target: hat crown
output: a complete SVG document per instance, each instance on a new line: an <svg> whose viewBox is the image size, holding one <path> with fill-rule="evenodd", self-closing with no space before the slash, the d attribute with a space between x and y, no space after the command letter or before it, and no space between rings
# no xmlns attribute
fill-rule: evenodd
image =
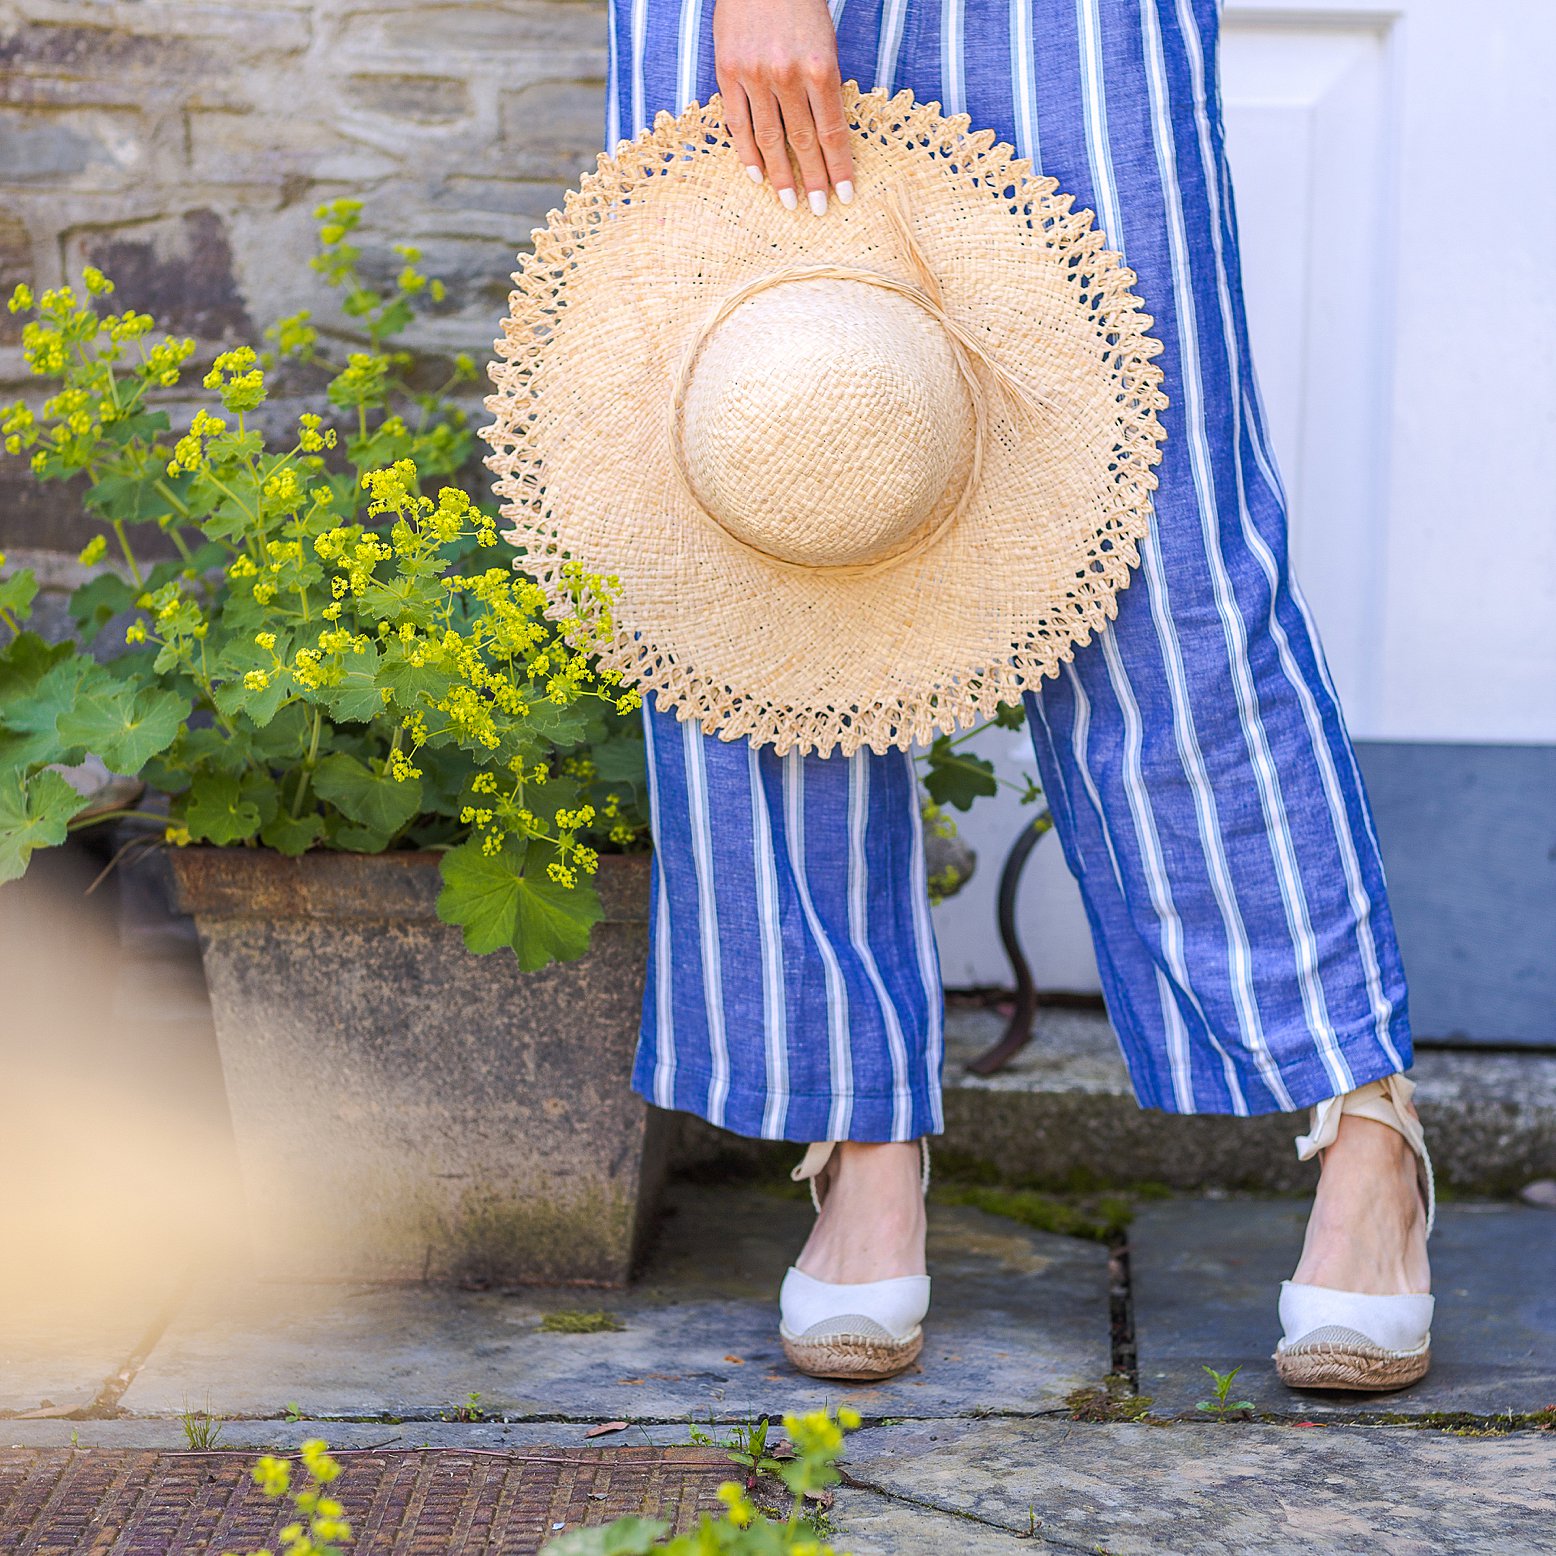
<svg viewBox="0 0 1556 1556"><path fill-rule="evenodd" d="M684 398L681 431L686 473L700 504L735 540L787 563L820 568L867 564L896 553L955 502L967 478L976 432L973 407L951 342L939 321L912 300L857 280L831 277L788 281L756 291L709 331L691 367Z"/></svg>

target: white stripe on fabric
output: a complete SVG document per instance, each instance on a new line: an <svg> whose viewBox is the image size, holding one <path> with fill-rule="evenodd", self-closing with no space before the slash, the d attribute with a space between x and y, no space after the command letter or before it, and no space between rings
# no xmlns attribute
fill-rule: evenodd
<svg viewBox="0 0 1556 1556"><path fill-rule="evenodd" d="M1284 483L1275 464L1275 455L1269 440L1268 416L1255 378L1244 384L1243 400L1253 434L1250 440L1257 467L1284 512L1289 508ZM1303 622L1319 679L1337 718L1344 724L1338 692L1318 643L1317 625L1297 577L1288 571L1287 592ZM1365 831L1382 873L1381 848L1369 809L1363 805L1361 811ZM1354 745L1347 739L1348 767L1359 794L1364 790L1363 778L1355 756ZM1223 195L1229 199L1230 189L1223 175Z"/></svg>
<svg viewBox="0 0 1556 1556"><path fill-rule="evenodd" d="M848 864L848 902L850 939L876 997L892 1063L892 1140L909 1140L912 1102L906 1046L896 1008L888 992L869 941L868 901L869 879L866 827L870 809L870 753L862 750L850 758L848 806L849 859ZM910 882L909 891L917 889Z"/></svg>
<svg viewBox="0 0 1556 1556"><path fill-rule="evenodd" d="M1098 638L1104 652L1124 730L1125 792L1139 843L1142 868L1159 929L1161 954L1180 987L1197 1008L1208 1032L1212 1030L1190 982L1184 957L1182 926L1163 865L1149 799L1139 769L1143 727L1133 690L1118 658L1113 633L1104 630ZM1075 707L1071 739L1073 759L1097 816L1122 901L1129 897L1105 809L1090 769L1088 755L1090 700L1072 665L1067 663L1064 670L1071 684ZM1190 1057L1185 1047L1167 1055L1177 1111L1187 1113L1197 1111ZM1173 996L1158 975L1157 986L1165 1033L1174 1032ZM1246 1111L1246 1104L1236 1083L1234 1069L1228 1065L1229 1086L1236 1112Z"/></svg>
<svg viewBox="0 0 1556 1556"><path fill-rule="evenodd" d="M646 701L643 710L646 765L650 802L651 833L654 847L653 867L658 879L657 907L653 938L655 970L655 1042L653 1100L660 1107L671 1108L675 1106L675 1076L676 1062L672 991L672 946L669 907L670 892L662 862L665 856L660 825L661 803L657 774L656 742L651 711Z"/></svg>
<svg viewBox="0 0 1556 1556"><path fill-rule="evenodd" d="M1065 811L1072 824L1067 827L1069 846L1074 852L1080 869L1085 870L1085 849L1073 821L1076 812L1057 747L1044 705L1042 690L1033 690L1030 703L1035 709L1037 721L1041 726L1047 743ZM1054 812L1050 801L1049 812Z"/></svg>
<svg viewBox="0 0 1556 1556"><path fill-rule="evenodd" d="M706 1119L722 1126L729 1087L730 1061L724 1022L721 951L712 853L713 847L704 738L700 725L690 719L681 725L686 781L689 830L697 883L697 917L710 1064Z"/></svg>
<svg viewBox="0 0 1556 1556"><path fill-rule="evenodd" d="M875 86L883 88L889 93L895 92L895 74L909 0L883 0L878 37Z"/></svg>
<svg viewBox="0 0 1556 1556"><path fill-rule="evenodd" d="M702 8L701 0L682 0L679 23L678 38L677 111L697 99L698 90L700 37Z"/></svg>
<svg viewBox="0 0 1556 1556"><path fill-rule="evenodd" d="M942 78L941 91L943 111L947 117L966 112L966 87L963 25L965 0L942 0L941 15L941 56Z"/></svg>
<svg viewBox="0 0 1556 1556"><path fill-rule="evenodd" d="M1257 1006L1250 993L1251 955L1231 887L1208 776L1194 735L1181 650L1166 609L1167 589L1154 526L1139 549L1153 625L1168 676L1175 741L1193 797L1202 850L1227 937L1229 981L1237 1009L1242 1046L1251 1055L1276 1098L1289 1105L1289 1095L1262 1034ZM1142 871L1161 924L1162 953L1183 992L1193 1003L1211 1040L1222 1054L1235 1112L1248 1111L1240 1085L1231 1078L1235 1071L1190 980L1184 953L1183 931L1154 820L1153 805L1142 767L1143 727L1138 703L1112 631L1100 634L1105 666L1124 722L1126 759L1123 782L1140 849ZM1106 220L1113 226L1108 240L1122 252L1124 237L1107 129L1106 94L1100 44L1100 21L1087 14L1095 0L1084 0L1078 32L1082 54L1083 106L1093 187ZM1192 1094L1192 1076L1178 1073L1178 1060L1173 1061L1175 1088Z"/></svg>
<svg viewBox="0 0 1556 1556"><path fill-rule="evenodd" d="M805 919L823 964L827 992L831 1103L827 1139L847 1140L852 1111L852 1068L849 1044L847 991L835 952L815 910L807 879L804 803L804 760L798 751L790 751L783 759L783 783L786 823L786 851Z"/></svg>
<svg viewBox="0 0 1556 1556"><path fill-rule="evenodd" d="M1394 1064L1404 1066L1390 1033L1394 1005L1384 992L1372 922L1372 900L1366 889L1332 755L1317 704L1291 650L1289 639L1277 613L1279 573L1275 558L1249 513L1242 460L1243 404L1241 359L1223 240L1221 175L1211 140L1203 41L1191 5L1178 0L1178 17L1193 85L1198 145L1209 205L1223 335L1229 365L1234 423L1234 453L1242 534L1265 577L1271 600L1268 623L1286 679L1297 694L1322 782L1345 874L1348 901L1356 921L1356 940L1363 965L1377 1040ZM1339 707L1307 609L1294 578L1289 578L1288 589L1309 632L1309 647L1338 714ZM1277 477L1273 487L1284 511L1285 498ZM1259 437L1250 437L1256 459L1260 458ZM1262 436L1262 415L1255 421ZM1219 79L1211 85L1219 95Z"/></svg>
<svg viewBox="0 0 1556 1556"><path fill-rule="evenodd" d="M907 764L908 809L911 823L911 852L909 890L916 952L927 1017L925 1053L926 1092L930 1102L931 1133L944 1130L942 1089L944 996L929 905L926 860L916 772L911 755L902 752L900 759Z"/></svg>
<svg viewBox="0 0 1556 1556"><path fill-rule="evenodd" d="M614 152L620 138L620 52L618 34L618 10L615 0L610 0L607 11L607 32L608 54L605 130L605 150Z"/></svg>
<svg viewBox="0 0 1556 1556"><path fill-rule="evenodd" d="M1122 249L1122 220L1117 199L1117 185L1106 121L1106 98L1103 76L1101 25L1096 0L1078 0L1077 31L1082 57L1081 65L1083 113L1092 179L1103 229L1111 247Z"/></svg>
<svg viewBox="0 0 1556 1556"><path fill-rule="evenodd" d="M778 879L772 841L772 825L756 749L747 744L748 769L751 798L751 820L755 859L756 908L762 964L766 1091L763 1109L762 1134L764 1138L783 1138L789 1092L786 995L779 916Z"/></svg>
<svg viewBox="0 0 1556 1556"><path fill-rule="evenodd" d="M1121 902L1127 900L1121 869L1099 792L1089 766L1087 753L1090 721L1090 701L1071 663L1065 663L1064 673L1072 689L1073 705L1071 744L1073 763L1087 793L1099 826ZM1175 1051L1169 1046L1168 1069L1172 1081L1175 1107L1181 1112L1194 1111L1193 1079L1185 1048ZM1181 1015L1164 976L1157 968L1155 981L1165 1032L1169 1034L1182 1029ZM1057 765L1057 748L1045 713L1039 714ZM1229 1070L1229 1083L1234 1097L1238 1095L1234 1071Z"/></svg>
<svg viewBox="0 0 1556 1556"><path fill-rule="evenodd" d="M632 50L631 55L631 98L630 107L633 137L645 128L644 60L646 43L648 0L632 0L631 21Z"/></svg>
<svg viewBox="0 0 1556 1556"><path fill-rule="evenodd" d="M1041 172L1041 152L1038 109L1035 79L1034 32L1031 0L1009 0L1009 22L1012 99L1015 116L1017 152L1028 159L1035 174Z"/></svg>
<svg viewBox="0 0 1556 1556"><path fill-rule="evenodd" d="M1210 464L1206 410L1199 354L1197 306L1193 293L1188 239L1179 186L1174 131L1156 0L1141 0L1147 82L1172 261L1190 462L1196 487L1206 557L1236 693L1239 721L1259 796L1284 911L1307 1028L1338 1094L1352 1089L1352 1074L1336 1037L1318 970L1318 951L1301 884L1295 844L1253 684L1246 631L1220 546L1218 506Z"/></svg>

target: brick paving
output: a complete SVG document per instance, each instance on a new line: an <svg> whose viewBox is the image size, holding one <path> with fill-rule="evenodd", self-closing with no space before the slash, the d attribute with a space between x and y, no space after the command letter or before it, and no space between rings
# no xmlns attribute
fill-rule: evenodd
<svg viewBox="0 0 1556 1556"><path fill-rule="evenodd" d="M599 1450L561 1448L487 1452L447 1449L339 1452L344 1471L332 1487L353 1527L355 1556L531 1556L562 1525L599 1524L630 1512L659 1517L685 1531L703 1511L719 1511L715 1488L734 1472L724 1455L701 1448L624 1447ZM267 1500L249 1478L255 1454L235 1451L180 1452L69 1448L0 1450L0 1552L22 1556L203 1556L277 1548L277 1532L294 1518L289 1499Z"/></svg>

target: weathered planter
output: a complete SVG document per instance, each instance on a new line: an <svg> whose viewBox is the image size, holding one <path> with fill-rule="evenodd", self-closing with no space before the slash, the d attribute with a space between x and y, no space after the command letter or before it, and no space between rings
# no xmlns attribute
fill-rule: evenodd
<svg viewBox="0 0 1556 1556"><path fill-rule="evenodd" d="M606 910L586 958L523 974L510 954L472 955L457 929L437 919L438 859L436 853L308 854L294 860L264 849L189 847L169 851L179 905L198 926L260 1274L273 1277L385 1280L474 1279L499 1282L624 1283L651 1221L663 1174L668 1115L646 1107L627 1087L644 977L649 869L647 856L602 858L596 882Z"/></svg>

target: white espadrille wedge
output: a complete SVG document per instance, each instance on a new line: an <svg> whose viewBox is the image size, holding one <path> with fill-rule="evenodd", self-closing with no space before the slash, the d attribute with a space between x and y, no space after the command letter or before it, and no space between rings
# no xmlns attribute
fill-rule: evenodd
<svg viewBox="0 0 1556 1556"><path fill-rule="evenodd" d="M884 1378L904 1370L919 1356L923 1342L922 1321L929 1307L930 1277L914 1275L860 1283L834 1283L818 1280L791 1266L786 1272L780 1291L780 1336L784 1352L795 1368L816 1377L855 1380ZM825 1194L821 1176L838 1142L813 1143L791 1174L794 1181L807 1181L818 1215ZM930 1169L928 1141L921 1139L922 1189L927 1193Z"/></svg>
<svg viewBox="0 0 1556 1556"><path fill-rule="evenodd" d="M1287 1281L1280 1286L1279 1313L1283 1333L1273 1356L1279 1378L1292 1388L1374 1391L1398 1390L1421 1379L1429 1368L1434 1298L1428 1294L1365 1294ZM1313 1107L1309 1133L1297 1139L1298 1158L1306 1161L1335 1141L1342 1113L1363 1116L1388 1125L1404 1137L1414 1153L1429 1237L1435 1221L1435 1192L1431 1165L1419 1120L1406 1110L1415 1083L1396 1073Z"/></svg>

